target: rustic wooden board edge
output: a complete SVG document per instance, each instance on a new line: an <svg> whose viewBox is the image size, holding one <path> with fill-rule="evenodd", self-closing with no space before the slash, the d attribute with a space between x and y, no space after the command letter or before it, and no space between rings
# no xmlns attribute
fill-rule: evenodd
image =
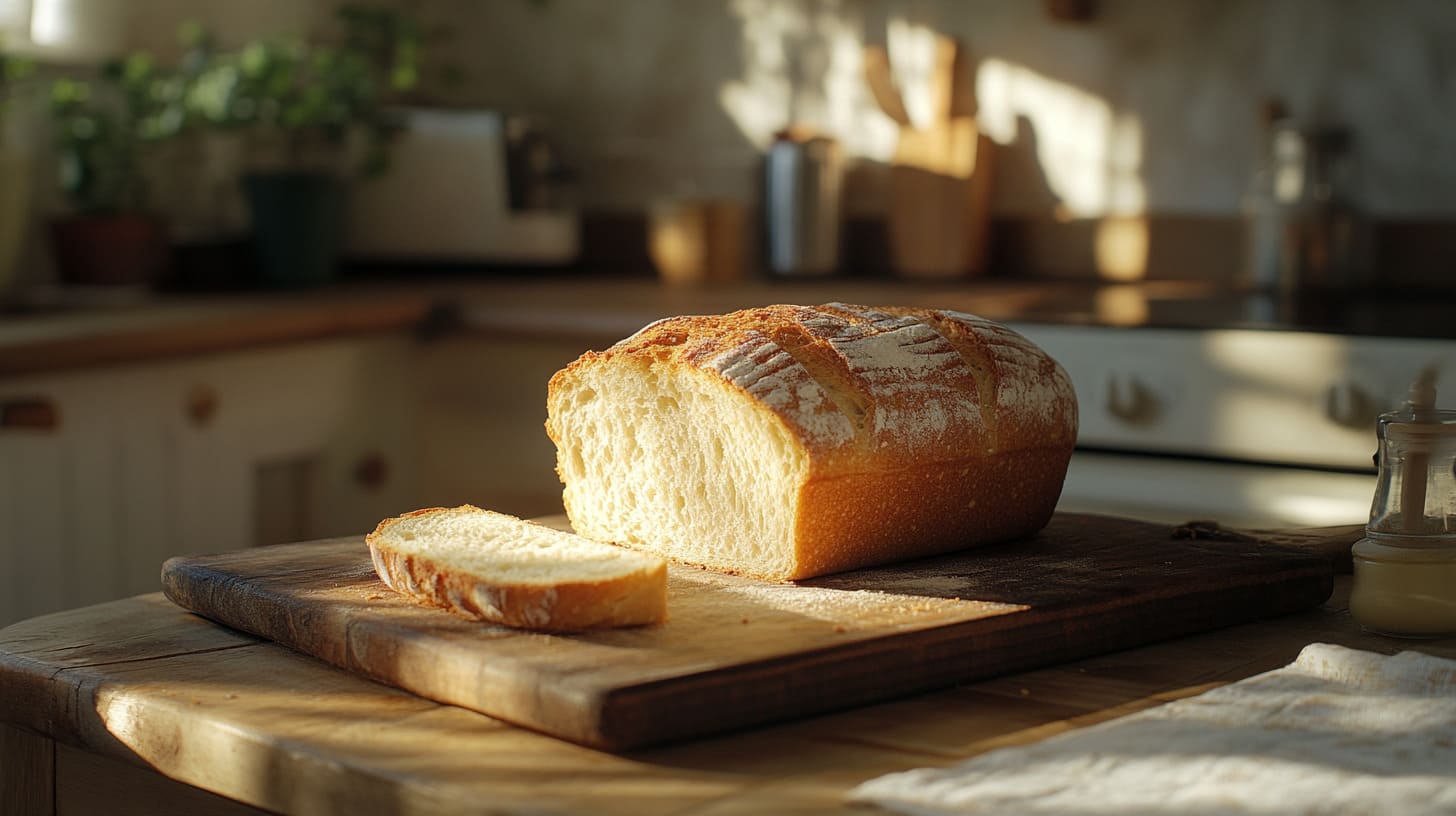
<svg viewBox="0 0 1456 816"><path fill-rule="evenodd" d="M1190 541L1255 543L1261 546L1319 556L1330 562L1336 574L1353 574L1352 546L1365 535L1365 524L1353 524L1304 528L1274 529L1243 529L1226 527L1214 521L1190 520L1170 528L1170 537Z"/></svg>
<svg viewBox="0 0 1456 816"><path fill-rule="evenodd" d="M1322 604L1335 586L1330 562L1316 554L1289 552L1282 570L1240 576L1240 584L1215 586L1193 594L1140 593L1104 603L1093 612L1064 610L1033 625L1006 620L1001 627L982 619L932 628L895 632L846 643L602 691L574 687L538 689L539 694L570 697L577 716L557 721L538 715L550 706L514 710L483 705L471 693L415 681L394 663L388 672L354 659L353 647L328 653L299 646L299 620L283 611L259 619L243 630L349 672L440 702L460 706L534 731L596 749L625 752L816 715L1188 635L1281 615ZM180 606L230 628L239 628L235 620L209 602L209 593L191 594L175 581L177 569L192 564L184 557L169 561L163 572L164 594ZM974 644L1010 627L1018 630L1018 647L990 663ZM919 660L902 662L893 684L886 683L876 665L908 650L920 652ZM367 619L351 621L347 640L351 643L376 636L373 624ZM814 679L824 668L842 674L832 696ZM1096 627L1112 631L1140 619L1146 622L1114 640L1094 633ZM782 694L735 695L737 689L761 689L766 686L783 688ZM1281 585L1274 603L1255 590L1263 584ZM219 585L232 581L231 576L214 572Z"/></svg>
<svg viewBox="0 0 1456 816"><path fill-rule="evenodd" d="M1335 576L1324 561L1237 586L1160 599L1159 614L1149 616L1142 597L1104 605L1093 620L1069 611L1031 625L1016 624L1021 647L990 664L972 644L992 633L969 631L986 621L971 621L915 632L894 633L854 644L854 652L837 647L725 668L693 678L669 678L614 691L608 695L599 719L601 726L584 745L613 752L632 751L805 718L1098 655L1291 614L1322 605L1333 593ZM893 686L882 682L883 673L872 668L877 658L902 651L912 636L925 658L899 674ZM792 692L780 699L763 696L726 699L720 691L752 686L758 676L790 678ZM798 671L812 665L836 667L853 685L840 684L834 697L823 695L811 672ZM1149 625L1114 639L1086 637L1091 626L1121 623L1145 618ZM1281 584L1280 603L1272 605L1253 591L1259 584ZM1060 651L1053 659L1038 645L1052 640ZM1264 601L1262 607L1249 602L1256 597Z"/></svg>
<svg viewBox="0 0 1456 816"><path fill-rule="evenodd" d="M368 617L352 619L338 625L347 633L335 650L307 648L311 641L299 633L313 626L330 626L327 609L301 617L288 604L252 585L238 582L234 576L205 564L219 555L175 557L164 563L162 573L162 594L175 605L216 624L273 642L294 652L354 674L441 703L459 706L515 725L588 746L599 729L589 720L583 729L570 719L559 722L515 716L508 710L483 706L465 690L457 693L411 679L411 675L395 662L388 663L394 671L381 671L358 656L361 648L368 652L370 644L388 644L392 634L389 625ZM602 696L579 688L537 688L533 692L540 697L569 699L572 710L594 712L602 710ZM241 620L216 599L241 589L260 602L256 608L272 612ZM364 547L362 537L346 537L312 542L276 546L280 548ZM475 625L445 610L411 605L416 613L456 624ZM563 633L535 633L544 636L557 636ZM180 580L185 570L188 581Z"/></svg>

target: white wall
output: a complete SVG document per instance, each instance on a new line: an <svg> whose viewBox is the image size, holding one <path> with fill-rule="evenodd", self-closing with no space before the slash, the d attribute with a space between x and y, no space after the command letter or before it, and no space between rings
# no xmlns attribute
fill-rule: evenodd
<svg viewBox="0 0 1456 816"><path fill-rule="evenodd" d="M882 162L892 153L896 132L863 85L859 55L864 43L882 42L894 21L930 26L962 39L973 56L982 127L1000 143L995 210L1004 214L1046 215L1059 205L1078 216L1136 213L1234 215L1257 158L1259 100L1279 95L1299 118L1347 124L1355 131L1360 203L1376 216L1434 218L1456 216L1456 46L1456 4L1445 0L1101 0L1090 23L1057 22L1034 0L378 0L410 5L448 32L439 50L462 65L465 85L439 94L444 101L540 114L580 175L580 202L589 208L636 209L663 197L712 196L754 200L760 152L776 129L796 121L836 134L855 156ZM128 3L127 42L163 55L176 54L175 31L183 20L199 20L217 30L227 45L261 34L303 30L326 19L334 4L325 0L110 0ZM237 206L187 200L172 209L235 223ZM881 206L873 183L852 188L851 212L875 211ZM40 189L48 189L49 171L37 178Z"/></svg>
<svg viewBox="0 0 1456 816"><path fill-rule="evenodd" d="M1265 96L1280 95L1298 117L1342 123L1354 129L1363 176L1359 198L1374 213L1391 217L1456 216L1456 5L1445 0L1099 0L1095 20L1083 24L1053 22L1033 0L950 0L915 2L812 0L431 0L422 7L453 21L454 51L470 72L469 100L545 113L557 126L558 137L585 172L587 201L604 206L635 206L655 196L684 191L747 196L757 153L767 133L795 118L831 129L862 155L884 159L886 122L859 83L858 46L884 40L888 20L917 20L960 37L980 61L984 126L1009 145L996 202L1000 212L1045 213L1054 198L1075 204L1084 215L1116 210L1233 215L1257 156L1257 105ZM733 103L756 91L757 106Z"/></svg>

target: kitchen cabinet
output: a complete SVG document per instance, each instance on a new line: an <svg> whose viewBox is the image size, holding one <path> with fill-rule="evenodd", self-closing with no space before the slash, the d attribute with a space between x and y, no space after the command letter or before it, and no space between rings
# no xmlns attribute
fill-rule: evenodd
<svg viewBox="0 0 1456 816"><path fill-rule="evenodd" d="M431 505L473 504L525 517L561 513L561 486L555 471L555 447L545 432L547 387L550 377L589 348L605 348L612 339L593 342L579 338L517 337L464 333L428 346L418 358L421 493Z"/></svg>
<svg viewBox="0 0 1456 816"><path fill-rule="evenodd" d="M384 516L413 508L412 342L400 334L282 346L247 352L0 381L0 405L16 407L0 430L0 558L7 567L0 575L0 626L29 616L157 589L161 562L174 554L222 551L286 540L359 533ZM21 421L38 412L51 422Z"/></svg>
<svg viewBox="0 0 1456 816"><path fill-rule="evenodd" d="M191 615L157 595L126 599L47 621L30 621L0 634L0 668L9 683L0 699L0 791L9 791L18 813L198 813L501 814L871 813L845 800L845 791L880 774L956 761L1007 746L1029 743L1284 666L1309 643L1331 643L1388 654L1407 648L1408 643L1365 633L1351 623L1346 609L1350 579L1340 577L1334 595L1322 608L825 715L618 756L582 748L458 707L431 702ZM1456 658L1456 638L1422 644L1428 654Z"/></svg>

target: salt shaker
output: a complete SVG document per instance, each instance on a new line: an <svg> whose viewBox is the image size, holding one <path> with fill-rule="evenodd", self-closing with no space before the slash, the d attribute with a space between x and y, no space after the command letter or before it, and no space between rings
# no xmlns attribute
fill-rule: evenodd
<svg viewBox="0 0 1456 816"><path fill-rule="evenodd" d="M1412 386L1411 399L1403 409L1380 415L1377 425L1379 440L1379 474L1366 536L1353 547L1354 583L1349 605L1353 618L1365 629L1382 634L1416 638L1456 635L1456 411L1435 409L1434 372L1427 372Z"/></svg>

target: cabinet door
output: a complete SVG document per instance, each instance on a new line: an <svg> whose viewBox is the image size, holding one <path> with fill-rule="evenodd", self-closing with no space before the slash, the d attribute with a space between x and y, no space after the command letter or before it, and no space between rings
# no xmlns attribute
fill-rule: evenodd
<svg viewBox="0 0 1456 816"><path fill-rule="evenodd" d="M169 549L173 535L168 523L169 448L159 424L138 422L149 413L135 403L145 389L118 388L119 382L108 376L46 378L11 385L0 391L0 403L44 402L54 415L52 428L0 427L0 559L15 568L7 571L8 592L3 614L8 621L158 588L159 555Z"/></svg>
<svg viewBox="0 0 1456 816"><path fill-rule="evenodd" d="M510 339L466 335L430 346L423 353L417 370L420 414L421 482L428 504L457 504L467 502L518 515L531 516L561 513L561 485L555 470L555 448L545 431L547 392L550 376L577 358L586 348L576 340Z"/></svg>
<svg viewBox="0 0 1456 816"><path fill-rule="evenodd" d="M8 432L0 435L0 558L5 563L0 572L0 627L26 616L63 608L68 597L69 582L66 575L68 556L64 548L66 516L62 498L66 491L66 465L62 451L66 443L50 434Z"/></svg>
<svg viewBox="0 0 1456 816"><path fill-rule="evenodd" d="M179 465L189 498L183 511L183 540L221 549L367 532L382 518L414 508L413 406L418 396L409 385L416 350L412 341L402 335L300 345L286 349L235 355L189 366L176 376L191 391L202 388L216 393L215 417L203 427L185 427L179 437L182 455Z"/></svg>
<svg viewBox="0 0 1456 816"><path fill-rule="evenodd" d="M407 386L414 344L402 336L324 342L230 355L0 383L0 401L37 399L51 405L59 419L51 429L0 429L0 566L0 625L37 614L158 590L161 564L170 556L224 551L284 540L363 533L384 517L413 509L412 389ZM384 479L360 479L360 464L380 460L388 472Z"/></svg>

